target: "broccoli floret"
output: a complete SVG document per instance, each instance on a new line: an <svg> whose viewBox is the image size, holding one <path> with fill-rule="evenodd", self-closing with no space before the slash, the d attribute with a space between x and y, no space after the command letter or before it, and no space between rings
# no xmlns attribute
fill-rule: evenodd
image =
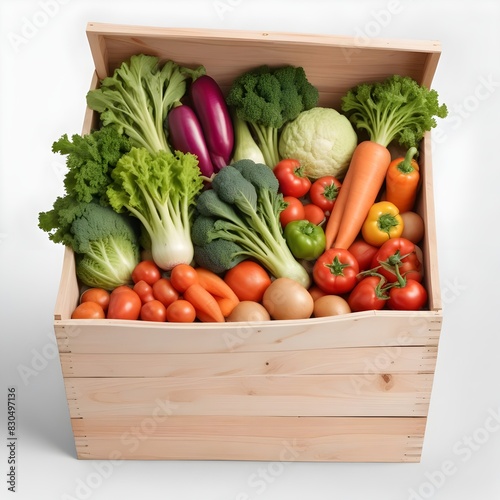
<svg viewBox="0 0 500 500"><path fill-rule="evenodd" d="M252 258L258 261L276 277L288 277L297 281L307 288L310 284L310 278L304 267L294 258L287 245L282 233L279 215L284 206L282 198L277 189L277 181L271 169L262 164L253 164L255 171L251 171L251 164L239 164L241 172L234 166L226 166L216 174L212 182L212 188L201 193L197 202L197 216L193 224L191 233L195 249L195 259L197 263L217 272L229 269L245 258ZM224 200L224 193L230 190L235 193L242 192L241 198L233 197L233 204ZM249 185L255 191L257 200L254 208L248 201ZM233 245L217 243L223 240Z"/></svg>
<svg viewBox="0 0 500 500"><path fill-rule="evenodd" d="M284 124L296 118L300 112L310 109L318 104L319 94L318 89L307 80L304 68L288 65L276 68L263 65L242 74L235 79L229 90L226 100L227 104L233 108L238 118L246 122L264 156L265 162L271 169L279 162L278 141L278 134Z"/></svg>
<svg viewBox="0 0 500 500"><path fill-rule="evenodd" d="M240 210L245 213L250 214L255 212L257 205L257 193L254 186L242 176L240 172L234 168L224 168L212 179L212 188L223 201L231 205L235 205Z"/></svg>
<svg viewBox="0 0 500 500"><path fill-rule="evenodd" d="M76 274L82 283L91 287L99 287L109 290L121 285L131 283L132 271L139 261L139 246L137 236L137 228L132 219L126 215L117 213L110 206L102 206L95 202L86 203L76 201L72 196L58 197L51 211L39 213L39 227L49 233L49 237L52 241L70 246L76 254Z"/></svg>
<svg viewBox="0 0 500 500"><path fill-rule="evenodd" d="M220 239L216 239L202 247L194 245L194 258L198 265L215 273L220 274L248 258L247 254L242 248L232 241Z"/></svg>
<svg viewBox="0 0 500 500"><path fill-rule="evenodd" d="M130 150L130 142L125 136L119 133L115 127L107 126L82 136L77 134L72 135L71 141L66 133L52 145L52 152L67 155L66 164L68 170L64 179L65 190L79 201L88 203L94 199L98 200L103 205L108 204L106 190L111 181L111 171L121 156Z"/></svg>
<svg viewBox="0 0 500 500"><path fill-rule="evenodd" d="M436 126L435 116L442 118L446 117L448 113L446 105L438 103L438 93L418 84L415 80L406 76L393 75L382 82L360 84L349 91L342 99L342 109L356 128L366 130L371 140L387 147L392 141L397 139L399 143L407 148L417 147L425 132Z"/></svg>

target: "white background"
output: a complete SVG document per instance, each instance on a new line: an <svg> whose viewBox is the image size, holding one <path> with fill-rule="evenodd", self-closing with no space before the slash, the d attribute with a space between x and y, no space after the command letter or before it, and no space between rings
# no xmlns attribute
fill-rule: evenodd
<svg viewBox="0 0 500 500"><path fill-rule="evenodd" d="M500 4L496 1L386 0L382 1L188 0L165 1L2 0L0 7L0 121L0 251L1 369L0 402L0 497L29 500L145 498L224 500L272 499L413 500L420 498L493 500L500 498L500 422L493 426L492 415L500 413L500 336L498 280L500 272L498 243L500 168L498 141L500 106ZM440 140L435 141L433 155L439 265L445 315L422 461L418 464L257 463L253 462L124 462L107 469L102 463L76 460L59 361L55 355L52 315L61 271L63 248L53 244L37 226L38 212L50 209L56 196L62 193L63 159L51 153L51 143L65 133L80 133L83 120L84 99L94 67L84 32L87 21L183 27L198 27L354 35L361 43L369 37L436 39L442 42L442 54L433 85L450 109L450 118L439 124ZM7 492L6 404L8 386L18 387L18 491L15 496Z"/></svg>

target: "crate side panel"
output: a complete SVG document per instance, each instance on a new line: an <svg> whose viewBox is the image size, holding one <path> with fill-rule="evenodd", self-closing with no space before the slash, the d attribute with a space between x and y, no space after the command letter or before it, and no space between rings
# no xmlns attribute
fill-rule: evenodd
<svg viewBox="0 0 500 500"><path fill-rule="evenodd" d="M421 172L421 181L420 196L418 201L417 210L423 218L425 227L425 236L422 248L424 255L425 283L429 296L429 309L435 311L440 311L442 307L440 284L438 268L437 253L437 240L435 214L433 179L431 142L431 133L427 132L423 139L421 149L421 159L418 161L426 166Z"/></svg>
<svg viewBox="0 0 500 500"><path fill-rule="evenodd" d="M186 353L271 351L323 349L345 347L398 346L412 345L431 346L438 344L442 318L441 314L427 311L404 312L390 311L369 311L328 318L314 318L298 321L279 321L221 324L216 327L209 323L198 323L187 325L175 325L123 320L81 320L55 321L57 340L67 346L67 351L75 353Z"/></svg>
<svg viewBox="0 0 500 500"><path fill-rule="evenodd" d="M272 66L290 64L303 67L310 82L320 90L320 105L338 107L342 96L352 87L363 81L377 81L392 75L395 71L412 77L418 80L427 56L423 53L401 52L391 52L379 49L365 50L287 42L277 42L265 39L253 41L243 40L226 41L207 38L201 39L153 39L136 37L132 40L108 38L106 44L110 65L110 69L114 69L127 59L126 53L146 53L159 56L162 60L171 59L179 64L193 68L203 64L210 75L217 80L225 93L236 76L261 64L267 64Z"/></svg>
<svg viewBox="0 0 500 500"><path fill-rule="evenodd" d="M167 411L174 415L316 416L427 416L433 374L395 374L385 373L375 377L348 375L274 375L241 377L163 378L65 378L70 407L71 416L85 417L139 415L148 416L156 412Z"/></svg>
<svg viewBox="0 0 500 500"><path fill-rule="evenodd" d="M63 373L65 377L209 377L242 376L256 375L325 374L350 374L370 378L389 371L394 374L399 373L434 373L436 361L437 347L418 346L414 347L388 346L386 347L319 349L296 351L213 353L174 354L162 353L134 354L130 353L98 354L79 354L62 352L60 356Z"/></svg>
<svg viewBox="0 0 500 500"><path fill-rule="evenodd" d="M194 416L161 418L133 416L113 419L73 419L73 428L76 436L78 457L82 459L197 460L254 460L277 461L381 462L419 462L421 454L426 418L395 418L375 417L365 418L321 417L268 417Z"/></svg>

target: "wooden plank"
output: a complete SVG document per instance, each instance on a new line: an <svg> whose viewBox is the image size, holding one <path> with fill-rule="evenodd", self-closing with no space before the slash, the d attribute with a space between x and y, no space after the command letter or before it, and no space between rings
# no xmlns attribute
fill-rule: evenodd
<svg viewBox="0 0 500 500"><path fill-rule="evenodd" d="M346 347L395 346L405 345L436 346L439 339L442 317L441 312L423 311L406 312L392 311L367 311L335 317L315 318L298 321L293 320L244 323L227 323L215 325L210 323L176 324L120 320L83 320L55 321L56 336L60 344L65 347L65 352L82 353L181 353L273 351L322 349Z"/></svg>
<svg viewBox="0 0 500 500"><path fill-rule="evenodd" d="M145 53L158 56L162 59L172 59L179 64L192 67L203 64L210 75L215 78L225 91L237 75L260 64L276 65L291 64L304 67L309 79L321 92L321 105L339 107L340 98L349 88L362 82L379 80L396 73L411 76L421 83L426 83L432 78L436 59L442 49L438 41L369 38L361 43L355 37L313 34L200 29L181 29L88 23L87 35L99 78L107 76L132 54ZM335 93L327 97L327 92L331 91L334 80Z"/></svg>
<svg viewBox="0 0 500 500"><path fill-rule="evenodd" d="M301 461L355 462L419 462L421 454L426 418L397 418L373 417L365 418L321 417L284 417L176 416L150 418L132 416L109 419L71 419L76 439L78 459L189 460L259 460L284 462Z"/></svg>
<svg viewBox="0 0 500 500"><path fill-rule="evenodd" d="M166 353L131 354L126 353L102 354L86 354L60 353L63 377L221 377L230 376L308 374L316 375L325 374L348 374L371 377L389 371L393 374L400 373L434 373L437 354L437 347L413 347L387 346L389 347L324 349L296 351L258 352L172 354Z"/></svg>
<svg viewBox="0 0 500 500"><path fill-rule="evenodd" d="M259 416L427 416L433 374L394 374L386 373L378 376L328 375L276 375L237 377L238 376L186 378L66 378L65 383L71 418L107 417L133 415L150 416L162 411L174 415L234 415Z"/></svg>
<svg viewBox="0 0 500 500"><path fill-rule="evenodd" d="M441 291L439 283L439 278L437 252L437 240L435 216L434 191L433 185L432 164L431 133L427 132L422 142L421 149L421 157L419 161L425 165L425 169L422 170L422 184L420 189L419 210L425 222L425 236L422 249L424 253L425 283L429 298L429 309L438 312L442 309Z"/></svg>

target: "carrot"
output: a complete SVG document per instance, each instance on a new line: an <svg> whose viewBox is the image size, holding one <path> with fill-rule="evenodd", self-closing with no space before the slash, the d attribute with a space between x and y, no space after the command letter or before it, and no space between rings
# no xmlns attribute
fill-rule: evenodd
<svg viewBox="0 0 500 500"><path fill-rule="evenodd" d="M325 227L326 249L331 248L337 236L344 210L347 201L351 178L351 171L349 167L344 178L332 211L328 219Z"/></svg>
<svg viewBox="0 0 500 500"><path fill-rule="evenodd" d="M348 249L357 237L365 220L369 210L375 201L385 179L388 167L391 161L391 156L387 147L374 141L366 140L358 144L352 156L348 171L351 171L348 194L336 238L332 247Z"/></svg>
<svg viewBox="0 0 500 500"><path fill-rule="evenodd" d="M209 270L204 268L198 267L196 270L199 283L212 295L213 295L219 305L222 313L225 318L230 315L232 311L239 302L239 299L232 289L220 276Z"/></svg>
<svg viewBox="0 0 500 500"><path fill-rule="evenodd" d="M197 317L203 321L221 322L225 322L225 319L220 307L213 295L211 295L200 283L194 283L185 290L183 294L183 298L192 304L197 312Z"/></svg>
<svg viewBox="0 0 500 500"><path fill-rule="evenodd" d="M228 317L239 302L235 302L232 300L225 297L214 296L214 297L218 304L224 317L226 318Z"/></svg>
<svg viewBox="0 0 500 500"><path fill-rule="evenodd" d="M414 206L420 177L419 166L414 157L417 152L415 146L408 149L405 158L401 157L394 160L390 163L386 176L386 200L396 205L401 213L407 212L412 210Z"/></svg>
<svg viewBox="0 0 500 500"><path fill-rule="evenodd" d="M435 116L443 118L449 113L445 104L439 104L437 92L421 85L410 77L395 74L380 82L363 83L349 90L341 99L341 108L353 126L367 134L368 139L358 144L352 156L348 171L348 178L347 200L340 202L339 214L335 214L330 224L328 241L334 241L330 246L348 249L357 237L369 210L375 201L384 182L391 159L388 147L395 140L407 147L416 147L426 132L437 125ZM332 213L333 214L344 189L345 180Z"/></svg>
<svg viewBox="0 0 500 500"><path fill-rule="evenodd" d="M215 273L205 268L197 267L196 270L198 277L198 282L208 291L213 295L222 298L226 298L236 303L235 306L239 301L238 297L229 285L219 276Z"/></svg>

